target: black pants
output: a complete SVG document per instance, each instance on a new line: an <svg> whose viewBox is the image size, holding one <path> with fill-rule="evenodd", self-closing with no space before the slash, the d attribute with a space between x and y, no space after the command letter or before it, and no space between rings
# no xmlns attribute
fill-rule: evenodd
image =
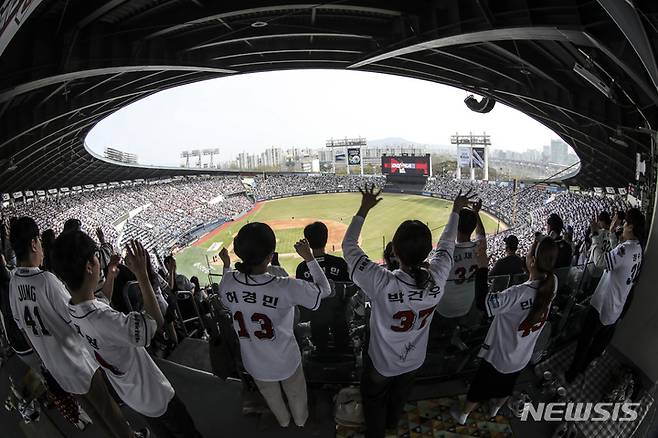
<svg viewBox="0 0 658 438"><path fill-rule="evenodd" d="M371 360L364 350L364 367L361 382L361 391L366 427L366 438L383 438L387 428L391 429L396 427L399 419L402 414L413 384L416 371L391 377L382 376L374 367Z"/></svg>
<svg viewBox="0 0 658 438"><path fill-rule="evenodd" d="M194 423L185 406L176 394L168 404L166 412L161 417L145 417L150 429L156 434L158 438L202 438L202 436L195 427Z"/></svg>
<svg viewBox="0 0 658 438"><path fill-rule="evenodd" d="M331 297L323 299L318 309L310 314L312 342L317 348L319 353L324 354L327 352L330 337L329 332L330 328L334 336L334 345L339 352L350 352L348 326L345 314L345 303L337 297Z"/></svg>
<svg viewBox="0 0 658 438"><path fill-rule="evenodd" d="M608 325L603 325L600 321L599 313L596 309L590 306L584 319L581 333L579 337L574 358L570 367L565 376L568 381L572 381L576 376L585 370L591 361L601 355L611 340L615 330L616 324Z"/></svg>

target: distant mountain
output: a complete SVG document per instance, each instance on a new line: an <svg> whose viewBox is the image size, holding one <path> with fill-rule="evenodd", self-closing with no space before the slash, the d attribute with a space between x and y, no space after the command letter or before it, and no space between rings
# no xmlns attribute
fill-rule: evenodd
<svg viewBox="0 0 658 438"><path fill-rule="evenodd" d="M411 141L403 138L397 137L389 137L389 138L370 140L367 141L367 146L370 147L400 146L424 146L437 151L454 151L454 146L450 145L432 144L428 144L420 142Z"/></svg>

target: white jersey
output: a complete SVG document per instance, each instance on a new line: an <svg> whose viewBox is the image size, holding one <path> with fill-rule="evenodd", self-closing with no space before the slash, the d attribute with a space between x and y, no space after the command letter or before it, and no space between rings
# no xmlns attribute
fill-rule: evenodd
<svg viewBox="0 0 658 438"><path fill-rule="evenodd" d="M499 372L508 374L522 370L530 360L535 346L547 319L550 306L539 322L533 325L526 322L534 301L539 285L539 281L528 281L522 284L513 286L503 291L487 295L485 304L487 315L494 318L478 356L486 360ZM555 277L555 287L551 303L557 292L558 284L557 277Z"/></svg>
<svg viewBox="0 0 658 438"><path fill-rule="evenodd" d="M638 240L628 240L618 245L611 251L603 253L603 246L599 238L595 235L593 242L594 263L598 266L603 266L605 270L591 299L590 303L599 313L600 320L603 325L615 324L622 313L626 300L640 269L642 260L642 249Z"/></svg>
<svg viewBox="0 0 658 438"><path fill-rule="evenodd" d="M369 355L376 370L383 376L394 376L413 371L419 368L425 360L430 324L436 307L442 298L444 286L450 270L455 243L458 214L452 213L434 252L429 258L429 270L432 280L423 290L417 287L412 277L401 270L389 271L385 268L371 261L358 245L358 240L364 221L359 215L354 217L344 237L342 248L352 280L371 300Z"/></svg>
<svg viewBox="0 0 658 438"><path fill-rule="evenodd" d="M616 245L616 236L608 230L603 229L598 231L599 235L599 239L597 239L597 245L592 244L589 250L588 261L590 262L588 265L588 273L594 278L599 278L602 276L604 269L603 267L599 267L593 262L596 255L595 253L597 246L604 252L608 252L612 249L611 242L611 236ZM597 236L593 236L593 242L596 237Z"/></svg>
<svg viewBox="0 0 658 438"><path fill-rule="evenodd" d="M288 277L289 275L285 269L283 267L275 265L269 265L267 268L267 272L275 276L280 277Z"/></svg>
<svg viewBox="0 0 658 438"><path fill-rule="evenodd" d="M151 358L144 347L148 346L157 328L156 322L145 313L133 312L126 315L113 309L99 300L91 300L74 305L69 303L68 309L74 327L86 341L87 347L104 370L107 377L119 397L131 408L137 412L148 417L158 417L164 414L174 394L174 389L164 375Z"/></svg>
<svg viewBox="0 0 658 438"><path fill-rule="evenodd" d="M293 331L295 306L299 305L315 311L319 306L322 299L330 295L331 291L330 286L317 260L308 263L315 282L309 282L288 277L278 277L268 273L256 275L246 275L237 271L225 270L219 288L219 292L223 305L230 311L233 318L234 327L239 339L243 363L246 369L255 379L263 381L282 381L292 376L301 363L301 355Z"/></svg>
<svg viewBox="0 0 658 438"><path fill-rule="evenodd" d="M475 273L478 268L475 254L478 243L478 240L486 238L483 236L478 236L474 242L468 242L456 243L453 257L454 261L450 274L446 283L444 295L441 301L437 307L437 311L441 316L452 318L463 316L469 312L473 304L475 293L474 283Z"/></svg>
<svg viewBox="0 0 658 438"><path fill-rule="evenodd" d="M70 324L67 306L70 296L63 283L51 273L37 268L27 268L19 267L14 272L10 281L10 305L13 317L18 325L25 333L47 369L65 391L75 394L86 394L89 390L92 378L98 366L84 346L83 341Z"/></svg>

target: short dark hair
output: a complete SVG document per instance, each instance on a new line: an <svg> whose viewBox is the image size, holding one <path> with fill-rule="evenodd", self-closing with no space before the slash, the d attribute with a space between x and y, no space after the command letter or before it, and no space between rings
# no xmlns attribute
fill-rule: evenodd
<svg viewBox="0 0 658 438"><path fill-rule="evenodd" d="M271 254L276 250L276 238L274 233L270 226L264 223L256 222L245 224L240 230L234 239L234 253L243 261L235 263L235 267L239 272L250 274L254 266L261 264Z"/></svg>
<svg viewBox="0 0 658 438"><path fill-rule="evenodd" d="M597 221L604 222L605 224L609 226L611 223L612 222L610 214L606 211L601 211L597 216Z"/></svg>
<svg viewBox="0 0 658 438"><path fill-rule="evenodd" d="M506 248L512 251L517 251L519 243L518 238L514 235L509 235L504 239L505 245L506 243Z"/></svg>
<svg viewBox="0 0 658 438"><path fill-rule="evenodd" d="M67 285L70 290L76 290L80 288L84 280L85 265L92 260L98 248L94 240L85 233L81 231L72 231L61 233L55 241L54 247L52 252L54 273Z"/></svg>
<svg viewBox="0 0 658 438"><path fill-rule="evenodd" d="M626 211L625 218L626 222L633 226L633 234L643 243L645 236L645 218L643 214L639 209L635 208L630 208Z"/></svg>
<svg viewBox="0 0 658 438"><path fill-rule="evenodd" d="M328 229L326 225L322 222L317 221L310 224L305 227L303 232L305 237L308 241L311 248L314 249L320 249L325 247L328 239Z"/></svg>
<svg viewBox="0 0 658 438"><path fill-rule="evenodd" d="M172 255L168 255L164 258L163 263L166 265L173 261L175 261L174 257Z"/></svg>
<svg viewBox="0 0 658 438"><path fill-rule="evenodd" d="M553 213L547 218L547 223L551 231L554 231L558 233L558 234L562 232L564 228L564 224L563 221L560 216L555 213Z"/></svg>
<svg viewBox="0 0 658 438"><path fill-rule="evenodd" d="M29 257L32 241L40 236L38 225L31 217L20 217L11 223L10 232L10 242L17 259L21 261L25 260Z"/></svg>
<svg viewBox="0 0 658 438"><path fill-rule="evenodd" d="M458 230L459 233L465 234L470 236L476 228L477 224L477 214L473 210L466 208L462 208L459 213Z"/></svg>
<svg viewBox="0 0 658 438"><path fill-rule="evenodd" d="M63 226L63 232L76 231L80 231L82 226L82 224L80 220L76 218L71 218L67 220L66 220Z"/></svg>

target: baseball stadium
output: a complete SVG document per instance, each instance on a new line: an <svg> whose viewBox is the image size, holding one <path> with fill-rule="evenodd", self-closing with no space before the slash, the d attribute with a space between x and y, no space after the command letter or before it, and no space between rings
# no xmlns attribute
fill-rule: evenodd
<svg viewBox="0 0 658 438"><path fill-rule="evenodd" d="M503 438L657 437L658 429L657 272L650 267L658 256L657 200L658 165L658 3L650 0L586 0L334 1L312 4L290 1L128 0L0 0L0 401L0 437L23 438L315 437L320 438L464 437ZM395 137L409 127L425 143ZM284 86L267 75L290 75ZM511 137L517 150L502 150ZM194 96L187 108L179 96Z"/></svg>
<svg viewBox="0 0 658 438"><path fill-rule="evenodd" d="M260 201L250 210L235 221L226 223L218 227L179 252L176 257L180 272L189 277L196 275L218 274L222 272L217 254L222 247L226 247L231 255L235 258L232 241L240 228L247 222L264 222L271 226L277 237L277 250L281 265L289 272L294 272L297 266L303 259L294 252L293 244L301 238L305 226L316 221L321 221L327 225L329 233L326 253L338 256L342 255L341 244L350 219L359 206L361 196L357 193L340 193L297 196L288 198L264 201ZM382 258L386 244L391 240L398 225L408 217L413 217L426 223L433 232L433 238L436 242L447 221L452 206L450 202L432 197L391 193L384 196L385 205L394 212L375 211L369 223L364 229L361 243L366 253ZM486 212L483 216L484 227L493 234L507 229L506 225Z"/></svg>

